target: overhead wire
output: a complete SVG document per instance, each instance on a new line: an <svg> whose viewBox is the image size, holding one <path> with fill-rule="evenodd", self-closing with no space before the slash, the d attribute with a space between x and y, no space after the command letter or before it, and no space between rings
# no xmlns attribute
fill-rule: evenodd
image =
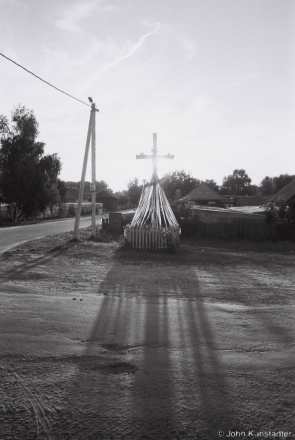
<svg viewBox="0 0 295 440"><path fill-rule="evenodd" d="M62 93L81 103L90 107L92 106L81 100L58 88L47 81L43 79L27 69L23 66L6 56L2 53L0 51L0 55L16 65L32 75L48 85Z"/></svg>
<svg viewBox="0 0 295 440"><path fill-rule="evenodd" d="M197 157L203 160L205 160L219 165L227 168L232 169L232 167L227 166L218 162L208 159L202 157L196 154L183 150L182 150L183 152ZM247 174L257 177L262 178L262 176L259 176L255 174L251 173L247 173Z"/></svg>
<svg viewBox="0 0 295 440"><path fill-rule="evenodd" d="M39 124L42 123L56 120L61 119L67 118L72 116L79 115L84 113L88 113L88 111L83 111L85 112L81 112L69 115L56 118L50 119L44 121L40 121Z"/></svg>
<svg viewBox="0 0 295 440"><path fill-rule="evenodd" d="M147 132L145 132L129 125L117 119L105 114L105 113L100 111L100 115L101 114L109 118L114 120L119 123L128 127L134 130L144 134L147 134Z"/></svg>
<svg viewBox="0 0 295 440"><path fill-rule="evenodd" d="M81 100L58 88L27 69L23 66L6 56L2 53L0 51L0 55L32 75L46 84L60 92L81 103L91 108L92 106L89 104ZM144 132L121 121L100 111L100 114L104 115L104 116L114 120L115 121L132 129L142 133L146 134L146 132ZM200 158L200 159L208 161L219 165L230 169L233 168L219 163L218 162L207 159L193 153L188 152L184 150L181 150L186 153ZM40 123L48 122L54 120L65 118L76 115L76 114L72 114L74 115L70 115L58 118L48 119L50 120L41 121ZM256 177L262 178L262 176L260 176L253 174L247 173L249 174ZM78 114L85 113L83 112L79 113L76 113Z"/></svg>

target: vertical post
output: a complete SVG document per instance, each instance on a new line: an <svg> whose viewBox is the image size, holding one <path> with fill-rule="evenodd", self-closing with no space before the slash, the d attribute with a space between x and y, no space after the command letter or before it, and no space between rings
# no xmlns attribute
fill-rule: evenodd
<svg viewBox="0 0 295 440"><path fill-rule="evenodd" d="M76 215L74 230L74 239L77 240L78 238L78 233L80 220L82 203L84 190L85 178L88 156L90 141L91 136L92 132L92 125L95 111L92 106L90 116L88 130L86 143L84 157L82 172L81 180L80 184L78 200L78 205Z"/></svg>
<svg viewBox="0 0 295 440"><path fill-rule="evenodd" d="M92 129L92 186L91 190L92 212L92 228L91 235L92 239L96 239L96 136L95 132L96 128L95 119L95 105L93 102L92 107L93 114Z"/></svg>
<svg viewBox="0 0 295 440"><path fill-rule="evenodd" d="M157 175L157 133L153 133L153 180L156 181L158 176Z"/></svg>
<svg viewBox="0 0 295 440"><path fill-rule="evenodd" d="M152 157L153 165L153 179L152 177L153 183L153 194L152 198L153 202L152 209L152 225L156 225L156 187L158 178L157 173L157 133L153 133L153 159Z"/></svg>

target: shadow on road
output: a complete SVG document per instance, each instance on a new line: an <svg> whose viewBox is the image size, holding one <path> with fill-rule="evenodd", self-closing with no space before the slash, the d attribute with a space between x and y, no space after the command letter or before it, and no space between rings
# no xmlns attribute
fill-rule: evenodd
<svg viewBox="0 0 295 440"><path fill-rule="evenodd" d="M74 438L127 439L168 439L177 438L211 440L218 429L231 429L232 411L229 392L219 358L213 330L201 297L196 274L191 269L186 272L194 282L193 293L189 293L174 274L173 266L161 267L136 266L116 264L101 284L98 293L103 295L95 321L79 366L79 371L73 381L73 392L66 404L69 412L73 409L78 428ZM66 422L65 430L69 431L70 425Z"/></svg>

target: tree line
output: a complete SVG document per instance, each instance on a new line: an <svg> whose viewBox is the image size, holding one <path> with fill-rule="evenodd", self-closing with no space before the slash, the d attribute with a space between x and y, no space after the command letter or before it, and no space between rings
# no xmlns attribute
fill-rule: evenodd
<svg viewBox="0 0 295 440"><path fill-rule="evenodd" d="M269 196L274 194L294 179L295 175L283 174L276 177L272 177L266 176L259 185L252 184L252 180L244 169L235 169L232 174L224 177L222 185L218 185L213 179L208 179L204 181L208 186L221 195L238 196ZM176 194L184 196L196 187L202 183L200 179L194 177L189 173L182 170L167 173L159 180L162 186L168 199L173 200ZM139 200L143 185L140 185L138 178L128 181L127 190L121 191L114 194L118 199L119 204L125 205L128 202L132 204L137 204Z"/></svg>
<svg viewBox="0 0 295 440"><path fill-rule="evenodd" d="M38 123L33 111L19 104L12 112L10 122L6 116L0 116L0 196L7 203L11 205L13 221L17 221L20 213L28 218L63 201L68 188L72 187L79 188L79 182L64 182L59 177L62 166L61 161L57 154L45 155L44 151L45 143L36 140L39 134ZM212 179L205 180L206 184L218 193L224 195L248 195L269 196L275 193L294 179L295 175L284 174L274 177L265 176L259 185L252 184L252 180L244 169L235 169L232 174L224 177L221 185ZM169 200L185 195L202 182L195 177L183 170L176 170L165 175L159 180ZM97 182L97 191L105 190L117 197L119 205L137 205L142 191L143 185L139 183L139 179L135 177L128 182L127 189L113 193L107 182L102 180ZM90 184L86 182L85 187L85 192Z"/></svg>
<svg viewBox="0 0 295 440"><path fill-rule="evenodd" d="M0 192L4 201L11 205L12 215L13 221L17 221L20 215L30 217L44 211L48 207L56 205L61 199L65 193L66 189L63 181L58 178L61 171L61 161L57 154L47 155L44 154L44 142L37 141L38 131L38 123L33 111L27 109L23 106L19 104L12 112L10 122L6 116L0 115Z"/></svg>

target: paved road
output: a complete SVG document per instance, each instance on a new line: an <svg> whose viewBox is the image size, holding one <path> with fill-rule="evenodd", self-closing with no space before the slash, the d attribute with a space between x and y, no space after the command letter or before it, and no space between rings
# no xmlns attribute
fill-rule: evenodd
<svg viewBox="0 0 295 440"><path fill-rule="evenodd" d="M0 228L0 253L1 253L23 242L43 237L65 232L68 232L74 229L75 218L70 218L72 219L68 219L57 221L53 221L43 222L36 224L11 227ZM91 225L91 216L81 217L80 222L80 228L84 228ZM97 215L97 224L101 221L102 215Z"/></svg>

